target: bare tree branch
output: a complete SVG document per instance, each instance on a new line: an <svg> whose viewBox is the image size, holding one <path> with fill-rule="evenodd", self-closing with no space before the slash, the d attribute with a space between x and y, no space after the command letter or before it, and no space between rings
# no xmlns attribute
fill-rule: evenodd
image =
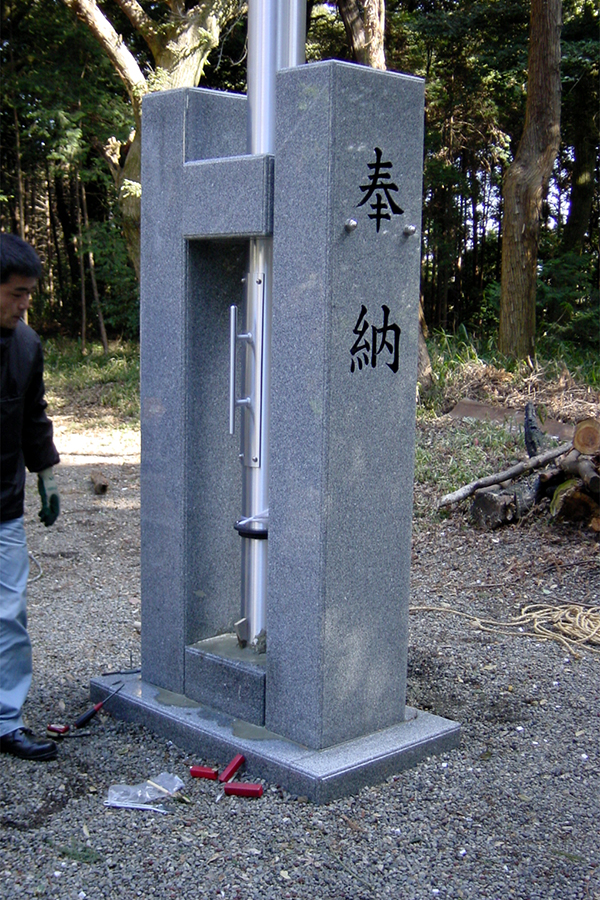
<svg viewBox="0 0 600 900"><path fill-rule="evenodd" d="M127 17L136 30L144 39L153 55L156 56L160 46L158 27L154 21L145 11L137 0L115 0L116 3Z"/></svg>
<svg viewBox="0 0 600 900"><path fill-rule="evenodd" d="M544 465L548 462L572 450L572 443L564 443L558 447L520 463L502 472L487 476L470 483L454 492L443 496L437 507L442 508L465 499L473 494L476 490L506 481Z"/></svg>
<svg viewBox="0 0 600 900"><path fill-rule="evenodd" d="M147 92L147 85L146 80L137 62L125 44L122 35L118 34L112 25L98 6L95 0L63 0L66 6L70 8L87 26L99 42L107 54L124 84L133 106L135 118L139 122L142 96Z"/></svg>

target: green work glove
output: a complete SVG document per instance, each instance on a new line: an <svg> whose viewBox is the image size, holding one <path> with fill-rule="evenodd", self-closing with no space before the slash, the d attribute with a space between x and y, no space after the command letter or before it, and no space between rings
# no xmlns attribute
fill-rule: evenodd
<svg viewBox="0 0 600 900"><path fill-rule="evenodd" d="M57 486L52 467L38 473L38 490L41 498L42 506L38 516L45 526L51 526L56 520L60 511L60 501Z"/></svg>

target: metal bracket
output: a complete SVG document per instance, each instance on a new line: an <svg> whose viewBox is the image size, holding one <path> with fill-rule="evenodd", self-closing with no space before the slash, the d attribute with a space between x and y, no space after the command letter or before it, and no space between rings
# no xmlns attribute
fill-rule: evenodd
<svg viewBox="0 0 600 900"><path fill-rule="evenodd" d="M230 368L229 391L229 432L232 436L235 432L235 411L236 407L247 407L251 405L251 397L236 399L236 358L237 340L244 340L252 343L252 333L247 333L237 334L238 320L238 309L236 305L230 305Z"/></svg>
<svg viewBox="0 0 600 900"><path fill-rule="evenodd" d="M262 363L264 332L264 301L265 279L264 274L260 273L247 278L247 291L256 292L254 297L248 297L247 309L252 311L253 321L247 323L248 331L238 334L238 309L234 304L230 308L230 378L229 401L229 433L233 435L235 431L235 409L240 406L246 410L242 422L242 446L241 455L242 465L259 468L261 457L262 378ZM246 396L242 398L236 398L236 349L238 340L246 343L246 350L244 368L244 385Z"/></svg>

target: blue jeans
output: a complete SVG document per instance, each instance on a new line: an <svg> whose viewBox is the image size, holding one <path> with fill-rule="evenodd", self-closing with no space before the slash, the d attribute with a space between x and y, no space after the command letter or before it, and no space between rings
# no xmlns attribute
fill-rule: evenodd
<svg viewBox="0 0 600 900"><path fill-rule="evenodd" d="M0 523L0 737L24 726L21 711L31 684L32 672L32 657L31 644L27 630L26 593L29 563L23 517Z"/></svg>

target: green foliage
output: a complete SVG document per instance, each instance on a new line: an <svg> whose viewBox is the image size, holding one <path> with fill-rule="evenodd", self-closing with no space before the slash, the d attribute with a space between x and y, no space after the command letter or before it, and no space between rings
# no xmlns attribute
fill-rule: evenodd
<svg viewBox="0 0 600 900"><path fill-rule="evenodd" d="M476 314L471 320L471 326L477 335L486 335L490 338L496 339L498 334L501 289L500 283L491 280L486 286L483 292L483 300Z"/></svg>
<svg viewBox="0 0 600 900"><path fill-rule="evenodd" d="M51 410L56 412L74 407L85 410L85 420L94 425L99 420L107 421L114 425L115 421L124 427L139 427L139 395L140 373L139 343L133 342L111 341L108 355L104 354L101 344L90 344L83 355L79 342L68 339L51 339L44 343L46 393Z"/></svg>
<svg viewBox="0 0 600 900"><path fill-rule="evenodd" d="M539 264L537 299L537 311L536 364L554 370L563 365L590 386L597 387L600 383L600 303L598 287L598 254L565 253L549 257ZM491 280L484 289L482 301L465 324L460 324L453 335L441 329L434 332L431 353L443 382L448 367L452 370L468 361L477 360L513 371L516 364L498 354L497 347L500 295L500 283Z"/></svg>
<svg viewBox="0 0 600 900"><path fill-rule="evenodd" d="M136 339L139 335L139 286L135 272L128 255L121 227L119 210L115 203L113 216L106 220L93 222L86 237L86 248L93 252L101 305L106 327L110 334L117 334L126 339Z"/></svg>
<svg viewBox="0 0 600 900"><path fill-rule="evenodd" d="M427 343L436 387L434 393L430 394L429 403L433 402L433 406L439 397L446 381L459 369L472 362L491 362L493 351L485 353L486 360L482 354L481 349L469 335L464 325L460 325L455 335L441 330L436 330Z"/></svg>
<svg viewBox="0 0 600 900"><path fill-rule="evenodd" d="M479 0L405 3L400 0L388 0L386 53L389 68L413 73L426 78L426 117L423 220L423 269L422 290L426 321L434 327L452 328L474 317L482 301L486 284L499 276L490 262L496 263L501 204L500 187L503 169L510 160L510 144L518 138L525 104L528 11L519 0Z"/></svg>
<svg viewBox="0 0 600 900"><path fill-rule="evenodd" d="M111 135L126 140L132 121L126 97L109 61L101 51L88 29L78 23L69 10L58 0L21 6L13 0L2 5L6 22L1 49L2 77L3 152L11 154L14 147L14 131L13 110L17 112L21 130L22 163L25 168L38 162L40 158L49 160L54 164L73 164L95 142L102 146Z"/></svg>
<svg viewBox="0 0 600 900"><path fill-rule="evenodd" d="M588 0L563 0L563 16L561 78L563 87L563 114L560 128L570 139L582 116L582 106L589 106L597 124L600 65L599 42L598 38L599 16L597 4ZM595 141L598 141L598 131L596 123Z"/></svg>
<svg viewBox="0 0 600 900"><path fill-rule="evenodd" d="M417 0L408 4L402 0L387 0L386 56L389 68L419 75L426 79L426 129L424 179L422 292L426 319L430 326L453 330L463 321L480 335L491 335L496 327L496 303L500 253L501 184L522 133L526 97L529 7L517 0ZM596 159L598 142L598 19L597 6L588 0L565 0L563 40L563 125L565 140L562 171L557 171L548 203L551 214L544 223L544 231L556 227L560 235L569 205L571 186L583 150ZM594 236L589 237L587 247L595 246Z"/></svg>
<svg viewBox="0 0 600 900"><path fill-rule="evenodd" d="M575 339L564 334L574 333L569 329L563 330L559 327L549 328L536 340L536 360L542 360L544 365L556 372L560 367L567 369L576 380L588 385L596 390L600 390L600 349L598 310L582 316L577 321L583 332L586 320L590 325L590 331L585 340Z"/></svg>
<svg viewBox="0 0 600 900"><path fill-rule="evenodd" d="M3 136L0 151L4 190L0 206L1 228L15 232L22 228L41 256L45 274L31 314L32 324L45 332L77 334L81 325L81 298L78 233L79 187L85 183L92 229L110 229L115 217L115 188L101 153L111 137L126 141L133 122L126 95L108 60L91 34L59 0L26 3L7 0L3 5L3 39L0 49L2 70L0 122ZM119 283L124 283L118 268L111 281L108 265L99 284L101 293L116 299ZM115 332L132 335L135 326L128 311L124 312L126 324L115 322ZM92 288L87 282L88 320L92 325L97 321L91 310ZM117 261L122 255L115 235L109 249ZM22 217L19 194L22 184L25 190ZM131 285L124 285L124 298L131 297Z"/></svg>
<svg viewBox="0 0 600 900"><path fill-rule="evenodd" d="M334 4L322 3L313 5L308 23L306 49L306 58L308 62L330 59L349 60L349 51L343 24Z"/></svg>
<svg viewBox="0 0 600 900"><path fill-rule="evenodd" d="M541 325L546 329L562 334L564 338L580 340L584 346L597 348L600 331L598 288L593 286L594 274L599 260L591 254L579 254L570 252L545 260L540 266L537 294L538 317Z"/></svg>
<svg viewBox="0 0 600 900"><path fill-rule="evenodd" d="M502 179L522 133L526 97L529 5L515 0L386 0L386 55L388 70L423 76L426 88L422 292L428 326L456 332L462 322L478 348L493 349L498 317ZM83 243L94 252L102 304L110 334L133 338L137 333L137 291L126 255L113 181L103 157L111 137L125 142L134 123L129 102L109 60L85 26L58 0L3 0L0 101L2 189L0 193L0 226L10 231L19 229L18 172L26 188L25 216L28 235L41 253L48 275L31 316L48 333L78 333L80 326L80 294L76 215L77 185L86 184L91 227ZM571 204L573 185L598 154L598 9L593 0L563 0L561 162L555 171L543 226L538 305L538 347L550 355L563 353L587 366L598 323L597 228L599 202L596 169L593 206ZM205 65L201 86L236 92L246 91L247 17L241 2ZM335 2L308 4L307 60L350 59L346 34ZM150 50L118 4L107 0L112 21L145 74L154 67ZM143 5L163 30L172 26L170 4L144 0ZM570 258L560 251L567 216L574 208L585 210L572 218L588 231L568 229L563 245L584 256ZM87 274L88 330L96 328ZM48 197L54 216L49 228L45 204Z"/></svg>
<svg viewBox="0 0 600 900"><path fill-rule="evenodd" d="M59 854L77 862L81 862L89 864L93 864L101 862L105 857L87 845L78 842L72 837L70 845L58 845L48 839L47 841L48 845L54 848Z"/></svg>

